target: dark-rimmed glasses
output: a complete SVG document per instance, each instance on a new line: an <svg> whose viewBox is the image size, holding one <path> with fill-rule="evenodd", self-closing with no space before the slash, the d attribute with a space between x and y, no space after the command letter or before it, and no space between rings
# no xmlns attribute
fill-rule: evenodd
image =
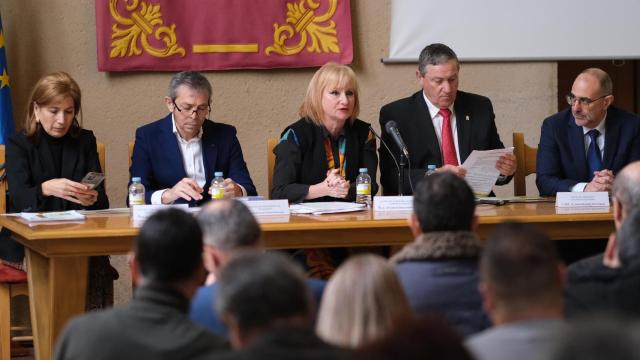
<svg viewBox="0 0 640 360"><path fill-rule="evenodd" d="M183 112L188 116L196 115L200 115L200 116L208 114L211 110L211 107L209 103L206 107L198 107L193 110L189 109L180 109L176 103L174 99L172 99L172 102L174 106L179 112L183 113Z"/></svg>
<svg viewBox="0 0 640 360"><path fill-rule="evenodd" d="M604 98L610 95L611 94L607 94L602 96L595 99L593 99L582 97L578 98L572 94L568 94L567 93L566 98L567 103L571 106L573 106L576 101L582 106L588 106L594 102Z"/></svg>

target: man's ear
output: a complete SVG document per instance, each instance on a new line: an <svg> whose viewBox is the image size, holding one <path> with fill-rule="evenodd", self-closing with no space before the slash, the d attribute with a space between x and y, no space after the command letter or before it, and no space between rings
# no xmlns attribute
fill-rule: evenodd
<svg viewBox="0 0 640 360"><path fill-rule="evenodd" d="M621 265L620 261L617 241L617 237L616 233L612 233L609 237L603 257L603 265L613 268L617 268Z"/></svg>
<svg viewBox="0 0 640 360"><path fill-rule="evenodd" d="M221 318L225 325L227 326L229 339L233 348L236 349L240 349L246 346L246 340L243 335L241 331L237 321L235 317L228 313L221 314Z"/></svg>
<svg viewBox="0 0 640 360"><path fill-rule="evenodd" d="M408 224L411 231L414 237L416 237L422 234L422 230L415 212L412 212L408 220Z"/></svg>
<svg viewBox="0 0 640 360"><path fill-rule="evenodd" d="M622 205L620 201L614 196L613 199L613 208L614 222L616 230L617 231L618 231L622 224L624 219L624 210Z"/></svg>
<svg viewBox="0 0 640 360"><path fill-rule="evenodd" d="M479 218L475 213L471 221L471 231L475 233L477 233L479 226Z"/></svg>
<svg viewBox="0 0 640 360"><path fill-rule="evenodd" d="M495 301L492 295L487 282L481 281L478 285L478 289L482 299L483 303L483 308L486 314L491 314L495 307Z"/></svg>
<svg viewBox="0 0 640 360"><path fill-rule="evenodd" d="M169 112L173 112L174 108L175 107L173 103L173 99L171 97L167 96L165 96L164 99L165 104L167 107L169 111Z"/></svg>
<svg viewBox="0 0 640 360"><path fill-rule="evenodd" d="M132 282L134 286L138 286L141 285L143 279L142 274L140 270L139 265L136 254L133 252L129 252L128 254L127 261L131 274Z"/></svg>

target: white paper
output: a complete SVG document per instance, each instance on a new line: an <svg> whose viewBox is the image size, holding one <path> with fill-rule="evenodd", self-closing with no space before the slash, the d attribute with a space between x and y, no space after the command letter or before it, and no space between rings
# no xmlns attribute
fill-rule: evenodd
<svg viewBox="0 0 640 360"><path fill-rule="evenodd" d="M139 225L156 212L163 209L173 208L177 208L187 212L189 208L187 204L162 205L158 204L159 205L132 205L132 217L135 225Z"/></svg>
<svg viewBox="0 0 640 360"><path fill-rule="evenodd" d="M292 214L313 214L315 215L348 212L359 211L366 210L366 204L361 204L345 202L310 202L308 203L294 204L289 207Z"/></svg>
<svg viewBox="0 0 640 360"><path fill-rule="evenodd" d="M465 179L476 195L485 196L491 193L493 186L500 175L496 165L500 157L506 154L512 154L514 147L482 151L474 150L461 166L467 170Z"/></svg>
<svg viewBox="0 0 640 360"><path fill-rule="evenodd" d="M608 192L558 192L556 195L556 207L563 208L590 207L610 207L609 195Z"/></svg>
<svg viewBox="0 0 640 360"><path fill-rule="evenodd" d="M20 213L20 217L28 222L40 222L38 223L47 222L76 221L80 221L85 219L87 217L74 210L69 211L47 212L39 212L35 213L31 212L24 212Z"/></svg>
<svg viewBox="0 0 640 360"><path fill-rule="evenodd" d="M287 200L240 200L247 206L254 216L263 215L289 215L289 205Z"/></svg>
<svg viewBox="0 0 640 360"><path fill-rule="evenodd" d="M411 212L413 209L413 196L375 196L373 202L373 207L375 212L382 211L386 211L399 212L406 211Z"/></svg>

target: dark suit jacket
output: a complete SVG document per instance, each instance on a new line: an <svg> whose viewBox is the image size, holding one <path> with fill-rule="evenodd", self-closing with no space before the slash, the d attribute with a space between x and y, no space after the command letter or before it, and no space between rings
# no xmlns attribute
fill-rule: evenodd
<svg viewBox="0 0 640 360"><path fill-rule="evenodd" d="M385 129L386 123L392 120L396 122L400 133L408 149L410 168L408 173L414 185L423 178L428 165L433 164L438 167L442 167L442 156L439 144L422 90L407 98L397 100L382 107L380 111L380 123L383 139L389 147L395 158L399 159L400 150ZM454 105L460 158L463 163L473 150L490 150L504 147L497 132L492 104L488 98L479 95L458 91ZM381 181L385 195L398 195L398 170L392 157L383 145L379 146ZM403 188L404 194L411 194L411 189L407 180ZM512 178L508 177L503 181L497 183L500 185L506 183Z"/></svg>
<svg viewBox="0 0 640 360"><path fill-rule="evenodd" d="M536 183L541 196L555 196L557 192L566 192L579 182L588 182L588 167L584 142L584 133L582 127L576 125L571 109L568 108L544 120L541 131L540 141L537 154L537 172ZM605 169L612 170L615 176L625 165L640 158L640 117L612 106L608 109L605 126L605 145L603 163Z"/></svg>
<svg viewBox="0 0 640 360"><path fill-rule="evenodd" d="M171 113L164 118L136 129L136 139L132 157L132 164L130 170L131 177L141 177L145 190L146 203L150 204L152 192L172 187L187 175L186 174L180 147L173 131ZM248 195L257 195L255 187L250 177L248 169L244 160L241 147L236 135L236 129L232 126L205 120L203 124L202 145L203 161L205 169L206 181L204 188L203 199L200 204L210 199L208 191L214 172L220 171L224 173L224 178L230 178L245 188ZM178 199L175 203L187 203L183 199ZM192 201L191 205L199 205Z"/></svg>

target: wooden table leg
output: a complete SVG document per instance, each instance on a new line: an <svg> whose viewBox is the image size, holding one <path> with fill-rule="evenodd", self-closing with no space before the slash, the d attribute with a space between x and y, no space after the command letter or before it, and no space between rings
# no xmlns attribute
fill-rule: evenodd
<svg viewBox="0 0 640 360"><path fill-rule="evenodd" d="M34 340L34 351L36 360L48 360L53 358L55 342L67 321L72 317L85 312L85 307L88 271L88 257L65 257L47 258L27 248L27 257L30 309Z"/></svg>

